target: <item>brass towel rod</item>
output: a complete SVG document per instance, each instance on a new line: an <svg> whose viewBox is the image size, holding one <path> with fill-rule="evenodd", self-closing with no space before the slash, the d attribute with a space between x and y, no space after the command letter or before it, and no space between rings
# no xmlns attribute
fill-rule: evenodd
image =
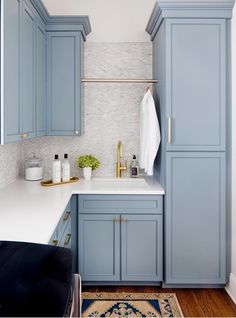
<svg viewBox="0 0 236 318"><path fill-rule="evenodd" d="M158 80L152 79L99 79L93 78L95 79L89 78L85 78L81 80L81 82L86 83L154 83L158 83Z"/></svg>

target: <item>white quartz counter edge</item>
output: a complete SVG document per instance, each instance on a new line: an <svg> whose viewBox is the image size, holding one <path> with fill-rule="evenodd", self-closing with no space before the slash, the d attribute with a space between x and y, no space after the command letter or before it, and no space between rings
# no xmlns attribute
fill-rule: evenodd
<svg viewBox="0 0 236 318"><path fill-rule="evenodd" d="M84 181L82 178L78 183L68 185L58 186L47 188L41 186L39 182L29 182L22 180L18 180L6 187L0 190L0 240L19 241L47 244L49 241L68 203L73 194L115 194L164 195L164 190L160 185L149 180L149 185L142 188L141 186L134 189L126 187L123 189L110 189L102 186L98 187L94 186L93 182Z"/></svg>

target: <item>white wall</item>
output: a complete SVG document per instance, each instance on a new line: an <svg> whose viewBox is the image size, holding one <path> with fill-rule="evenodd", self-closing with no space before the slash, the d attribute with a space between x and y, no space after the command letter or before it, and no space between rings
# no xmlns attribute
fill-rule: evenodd
<svg viewBox="0 0 236 318"><path fill-rule="evenodd" d="M156 0L43 0L44 3L51 15L89 15L92 28L92 32L86 40L94 42L141 42L148 41L149 37L145 30L147 23Z"/></svg>
<svg viewBox="0 0 236 318"><path fill-rule="evenodd" d="M231 270L230 283L227 289L236 303L236 40L235 42L236 36L236 6L234 12L232 23L232 239Z"/></svg>

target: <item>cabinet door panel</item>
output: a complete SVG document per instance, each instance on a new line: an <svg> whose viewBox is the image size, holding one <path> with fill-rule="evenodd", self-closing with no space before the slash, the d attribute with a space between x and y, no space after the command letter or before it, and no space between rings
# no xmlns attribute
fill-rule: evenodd
<svg viewBox="0 0 236 318"><path fill-rule="evenodd" d="M222 284L226 283L225 262L226 259L225 250L225 155L221 153L167 153L167 167L166 167L167 179L165 213L165 244L166 284Z"/></svg>
<svg viewBox="0 0 236 318"><path fill-rule="evenodd" d="M166 92L167 104L167 116L172 119L171 143L167 145L167 150L172 151L178 150L191 151L221 151L225 150L225 115L226 93L225 89L226 85L225 24L225 20L175 19L171 19L167 23L167 88Z"/></svg>
<svg viewBox="0 0 236 318"><path fill-rule="evenodd" d="M163 263L162 248L163 240L162 236L163 231L162 226L162 216L158 215L123 215L121 219L122 221L122 229L121 233L122 237L122 281L162 281L162 261Z"/></svg>
<svg viewBox="0 0 236 318"><path fill-rule="evenodd" d="M48 126L48 135L73 135L80 134L81 125L80 124L80 102L81 98L80 93L80 43L80 34L73 32L51 32L47 35L48 47L48 55L47 59L48 65Z"/></svg>
<svg viewBox="0 0 236 318"><path fill-rule="evenodd" d="M115 220L120 217L117 215L79 215L79 233L80 237L79 244L79 273L84 281L120 281L120 223Z"/></svg>
<svg viewBox="0 0 236 318"><path fill-rule="evenodd" d="M38 23L37 22L36 29L36 118L37 136L41 136L46 135L46 32L44 26Z"/></svg>
<svg viewBox="0 0 236 318"><path fill-rule="evenodd" d="M24 2L23 7L23 15L22 19L23 27L23 41L22 48L23 52L22 73L23 78L22 81L23 85L22 90L22 133L28 133L30 138L35 136L35 16L26 5Z"/></svg>
<svg viewBox="0 0 236 318"><path fill-rule="evenodd" d="M6 1L1 1L1 10L3 10L4 16L4 26L3 30L4 34L4 57L3 61L4 65L1 66L4 76L2 79L3 92L2 93L2 105L4 121L2 117L1 132L1 142L4 143L12 142L20 140L21 128L21 119L20 115L21 111L20 75L21 73L20 66L21 52L20 54L21 46L21 12L22 8L20 0L8 0Z"/></svg>

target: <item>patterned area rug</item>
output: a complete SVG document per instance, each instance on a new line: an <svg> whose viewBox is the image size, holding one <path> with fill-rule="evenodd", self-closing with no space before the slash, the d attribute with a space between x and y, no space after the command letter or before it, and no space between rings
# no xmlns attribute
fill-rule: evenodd
<svg viewBox="0 0 236 318"><path fill-rule="evenodd" d="M183 317L183 315L179 305L175 294L169 293L161 293L157 294L141 293L83 293L82 296L83 300L82 307L82 317L127 317Z"/></svg>

